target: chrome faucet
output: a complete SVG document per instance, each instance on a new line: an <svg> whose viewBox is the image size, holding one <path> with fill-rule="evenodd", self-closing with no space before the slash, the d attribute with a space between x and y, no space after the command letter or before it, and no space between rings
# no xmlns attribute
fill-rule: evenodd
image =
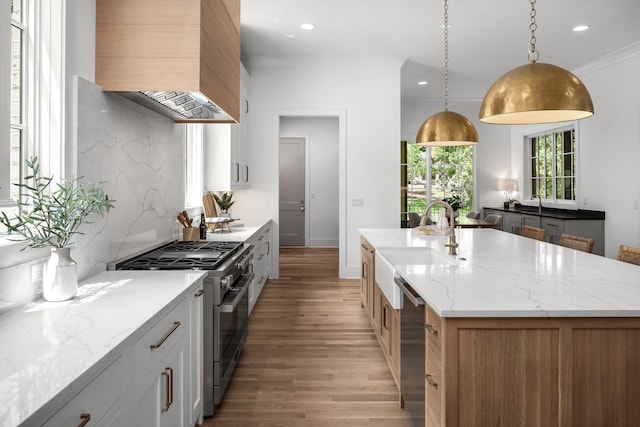
<svg viewBox="0 0 640 427"><path fill-rule="evenodd" d="M533 200L537 197L539 201L538 209L538 213L541 214L542 212L542 200L540 196L538 195L532 195L531 200Z"/></svg>
<svg viewBox="0 0 640 427"><path fill-rule="evenodd" d="M448 203L441 201L434 201L427 206L423 214L420 222L420 226L426 225L427 220L429 212L434 205L439 205L447 209L449 213L449 217L450 223L447 229L448 233L448 242L445 246L449 248L448 253L453 256L457 255L456 249L459 245L456 243L455 228L455 223L454 212L452 208Z"/></svg>

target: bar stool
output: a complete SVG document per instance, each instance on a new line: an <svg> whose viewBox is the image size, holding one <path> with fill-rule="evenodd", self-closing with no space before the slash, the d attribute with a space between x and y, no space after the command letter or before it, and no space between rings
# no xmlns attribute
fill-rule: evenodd
<svg viewBox="0 0 640 427"><path fill-rule="evenodd" d="M545 234L545 230L540 228L535 227L526 225L523 225L521 231L521 236L523 236L541 241L544 241Z"/></svg>
<svg viewBox="0 0 640 427"><path fill-rule="evenodd" d="M581 251L591 253L593 252L595 241L594 239L586 238L575 236L568 234L562 234L560 244L562 246L567 247Z"/></svg>
<svg viewBox="0 0 640 427"><path fill-rule="evenodd" d="M637 248L625 245L620 245L619 252L617 259L621 261L637 265L640 265L640 248Z"/></svg>

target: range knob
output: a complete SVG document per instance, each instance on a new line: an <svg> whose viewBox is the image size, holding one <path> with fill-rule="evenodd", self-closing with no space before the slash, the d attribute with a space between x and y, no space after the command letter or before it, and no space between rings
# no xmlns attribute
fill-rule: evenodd
<svg viewBox="0 0 640 427"><path fill-rule="evenodd" d="M229 289L233 283L233 275L226 275L228 276L224 276L221 280L221 284L222 288L227 289Z"/></svg>

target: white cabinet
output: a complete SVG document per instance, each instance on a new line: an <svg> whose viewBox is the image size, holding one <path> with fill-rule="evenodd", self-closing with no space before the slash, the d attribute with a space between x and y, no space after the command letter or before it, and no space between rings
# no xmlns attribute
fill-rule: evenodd
<svg viewBox="0 0 640 427"><path fill-rule="evenodd" d="M168 347L162 352L162 356L158 363L152 365L149 371L133 389L133 393L129 401L133 403L128 416L128 425L156 427L184 427L188 425L185 412L185 369L187 354L187 335L183 333L173 347Z"/></svg>
<svg viewBox="0 0 640 427"><path fill-rule="evenodd" d="M199 281L180 297L178 301L158 315L147 326L130 336L118 351L110 355L109 362L70 400L63 405L43 426L48 427L90 426L109 427L149 426L158 427L189 427L202 423L203 401L203 282Z"/></svg>
<svg viewBox="0 0 640 427"><path fill-rule="evenodd" d="M240 120L238 124L204 124L204 189L208 191L221 191L248 188L250 184L250 166L248 161L249 127L249 98L250 94L249 75L245 68L241 65L240 98Z"/></svg>
<svg viewBox="0 0 640 427"><path fill-rule="evenodd" d="M204 293L203 284L200 284L196 290L192 291L189 298L190 306L189 310L190 318L189 326L190 330L189 335L189 348L190 352L189 371L189 376L190 380L188 385L189 389L189 425L202 424L203 404L203 305Z"/></svg>
<svg viewBox="0 0 640 427"><path fill-rule="evenodd" d="M184 386L189 384L186 368L190 359L189 347L189 302L184 298L158 321L131 346L132 377L134 381L132 388L132 395L127 401L135 402L129 413L130 425L158 427L162 426L183 427L189 424L186 405L189 388Z"/></svg>
<svg viewBox="0 0 640 427"><path fill-rule="evenodd" d="M44 427L92 426L107 427L126 426L122 416L122 403L121 399L123 382L123 358L121 354L113 361L50 419L45 423Z"/></svg>
<svg viewBox="0 0 640 427"><path fill-rule="evenodd" d="M273 228L270 220L254 234L247 242L254 246L253 251L254 256L253 261L253 265L255 276L252 284L249 289L249 312L250 314L264 286L270 275L272 258L272 242Z"/></svg>
<svg viewBox="0 0 640 427"><path fill-rule="evenodd" d="M249 134L249 107L250 85L249 75L245 67L241 65L240 92L240 97L241 101L240 108L240 122L235 125L231 125L231 168L230 185L231 189L246 188L250 186L250 168L248 160L248 148L250 139Z"/></svg>

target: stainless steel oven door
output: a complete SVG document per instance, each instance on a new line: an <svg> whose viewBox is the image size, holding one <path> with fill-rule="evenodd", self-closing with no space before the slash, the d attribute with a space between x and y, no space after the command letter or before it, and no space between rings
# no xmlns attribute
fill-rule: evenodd
<svg viewBox="0 0 640 427"><path fill-rule="evenodd" d="M242 276L232 287L221 302L220 306L214 308L216 321L219 326L219 341L214 349L214 397L214 404L219 404L241 353L248 331L248 290L254 278L254 273L249 273Z"/></svg>

